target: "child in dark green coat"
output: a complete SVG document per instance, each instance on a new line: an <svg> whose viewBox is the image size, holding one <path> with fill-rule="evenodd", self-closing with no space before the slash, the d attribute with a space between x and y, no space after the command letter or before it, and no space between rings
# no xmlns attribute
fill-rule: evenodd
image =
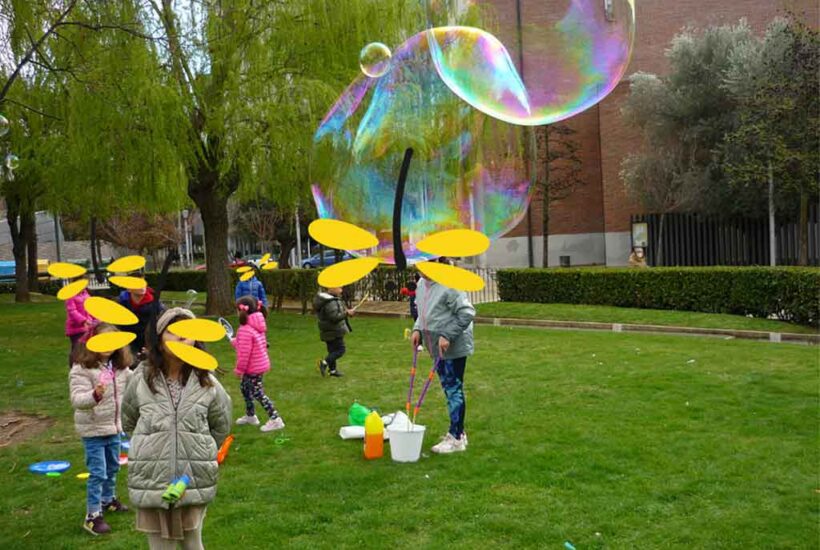
<svg viewBox="0 0 820 550"><path fill-rule="evenodd" d="M347 308L341 298L342 288L334 287L319 292L314 299L314 311L317 315L320 334L320 339L326 343L328 354L324 359L318 360L317 366L322 377L328 375L341 378L342 374L337 368L337 360L344 355L346 350L344 340L345 334L351 331L348 318L354 316L354 310Z"/></svg>

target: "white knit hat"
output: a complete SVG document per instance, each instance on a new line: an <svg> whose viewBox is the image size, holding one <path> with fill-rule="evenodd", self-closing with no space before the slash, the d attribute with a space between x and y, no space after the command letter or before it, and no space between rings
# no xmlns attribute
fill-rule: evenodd
<svg viewBox="0 0 820 550"><path fill-rule="evenodd" d="M165 310L160 316L157 321L157 335L161 335L174 318L181 317L185 317L191 319L197 318L190 310L180 307L175 307Z"/></svg>

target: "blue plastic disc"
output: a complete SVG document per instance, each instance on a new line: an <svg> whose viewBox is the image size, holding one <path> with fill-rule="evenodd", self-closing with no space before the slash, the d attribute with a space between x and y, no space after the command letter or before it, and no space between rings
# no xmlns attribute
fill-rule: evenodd
<svg viewBox="0 0 820 550"><path fill-rule="evenodd" d="M122 450L126 451L130 449L130 441L124 440L120 443L121 450Z"/></svg>
<svg viewBox="0 0 820 550"><path fill-rule="evenodd" d="M44 461L31 464L29 467L30 472L43 475L50 473L62 473L69 469L71 465L69 461Z"/></svg>

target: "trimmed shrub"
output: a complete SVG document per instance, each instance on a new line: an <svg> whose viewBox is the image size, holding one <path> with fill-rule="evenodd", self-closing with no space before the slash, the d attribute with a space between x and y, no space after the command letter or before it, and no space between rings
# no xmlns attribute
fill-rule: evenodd
<svg viewBox="0 0 820 550"><path fill-rule="evenodd" d="M51 280L47 281L40 281L38 293L55 296L61 287L61 281L57 280ZM16 283L12 282L6 282L4 283L0 283L0 294L16 294Z"/></svg>
<svg viewBox="0 0 820 550"><path fill-rule="evenodd" d="M580 304L738 314L765 318L773 315L779 319L806 325L820 326L820 269L787 267L703 267L687 268L659 267L647 269L603 269L599 268L549 269L507 269L498 271L497 278L499 293L502 301L520 302Z"/></svg>

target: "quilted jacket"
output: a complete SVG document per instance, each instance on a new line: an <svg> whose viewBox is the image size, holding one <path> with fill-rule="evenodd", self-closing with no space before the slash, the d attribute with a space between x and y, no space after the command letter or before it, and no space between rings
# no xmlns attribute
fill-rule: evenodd
<svg viewBox="0 0 820 550"><path fill-rule="evenodd" d="M84 333L86 330L85 322L93 323L95 318L85 311L84 303L90 296L86 289L69 299L65 303L66 311L65 336L70 336Z"/></svg>
<svg viewBox="0 0 820 550"><path fill-rule="evenodd" d="M128 469L128 483L130 502L140 508L169 508L168 504L161 498L169 483L185 473L191 480L183 497L175 506L185 506L207 504L215 498L218 473L217 450L231 430L231 400L218 380L210 374L213 387L202 387L197 376L192 372L183 390L179 403L175 409L164 377L155 381L156 393L152 393L147 382L147 363L142 361L127 385L122 405L122 419L124 431L131 433Z"/></svg>
<svg viewBox="0 0 820 550"><path fill-rule="evenodd" d="M267 350L266 327L266 322L262 313L256 312L249 315L247 324L241 325L238 329L236 337L231 342L237 353L236 366L234 372L239 375L260 375L270 370L270 362Z"/></svg>
<svg viewBox="0 0 820 550"><path fill-rule="evenodd" d="M75 410L74 415L75 428L80 437L96 437L113 435L121 433L122 429L120 410L126 384L132 373L129 369L114 370L115 376L115 381L106 385L106 389L99 401L94 398L94 390L104 370L103 364L96 368L87 368L76 363L71 369L69 375L69 382L70 398L72 406Z"/></svg>

